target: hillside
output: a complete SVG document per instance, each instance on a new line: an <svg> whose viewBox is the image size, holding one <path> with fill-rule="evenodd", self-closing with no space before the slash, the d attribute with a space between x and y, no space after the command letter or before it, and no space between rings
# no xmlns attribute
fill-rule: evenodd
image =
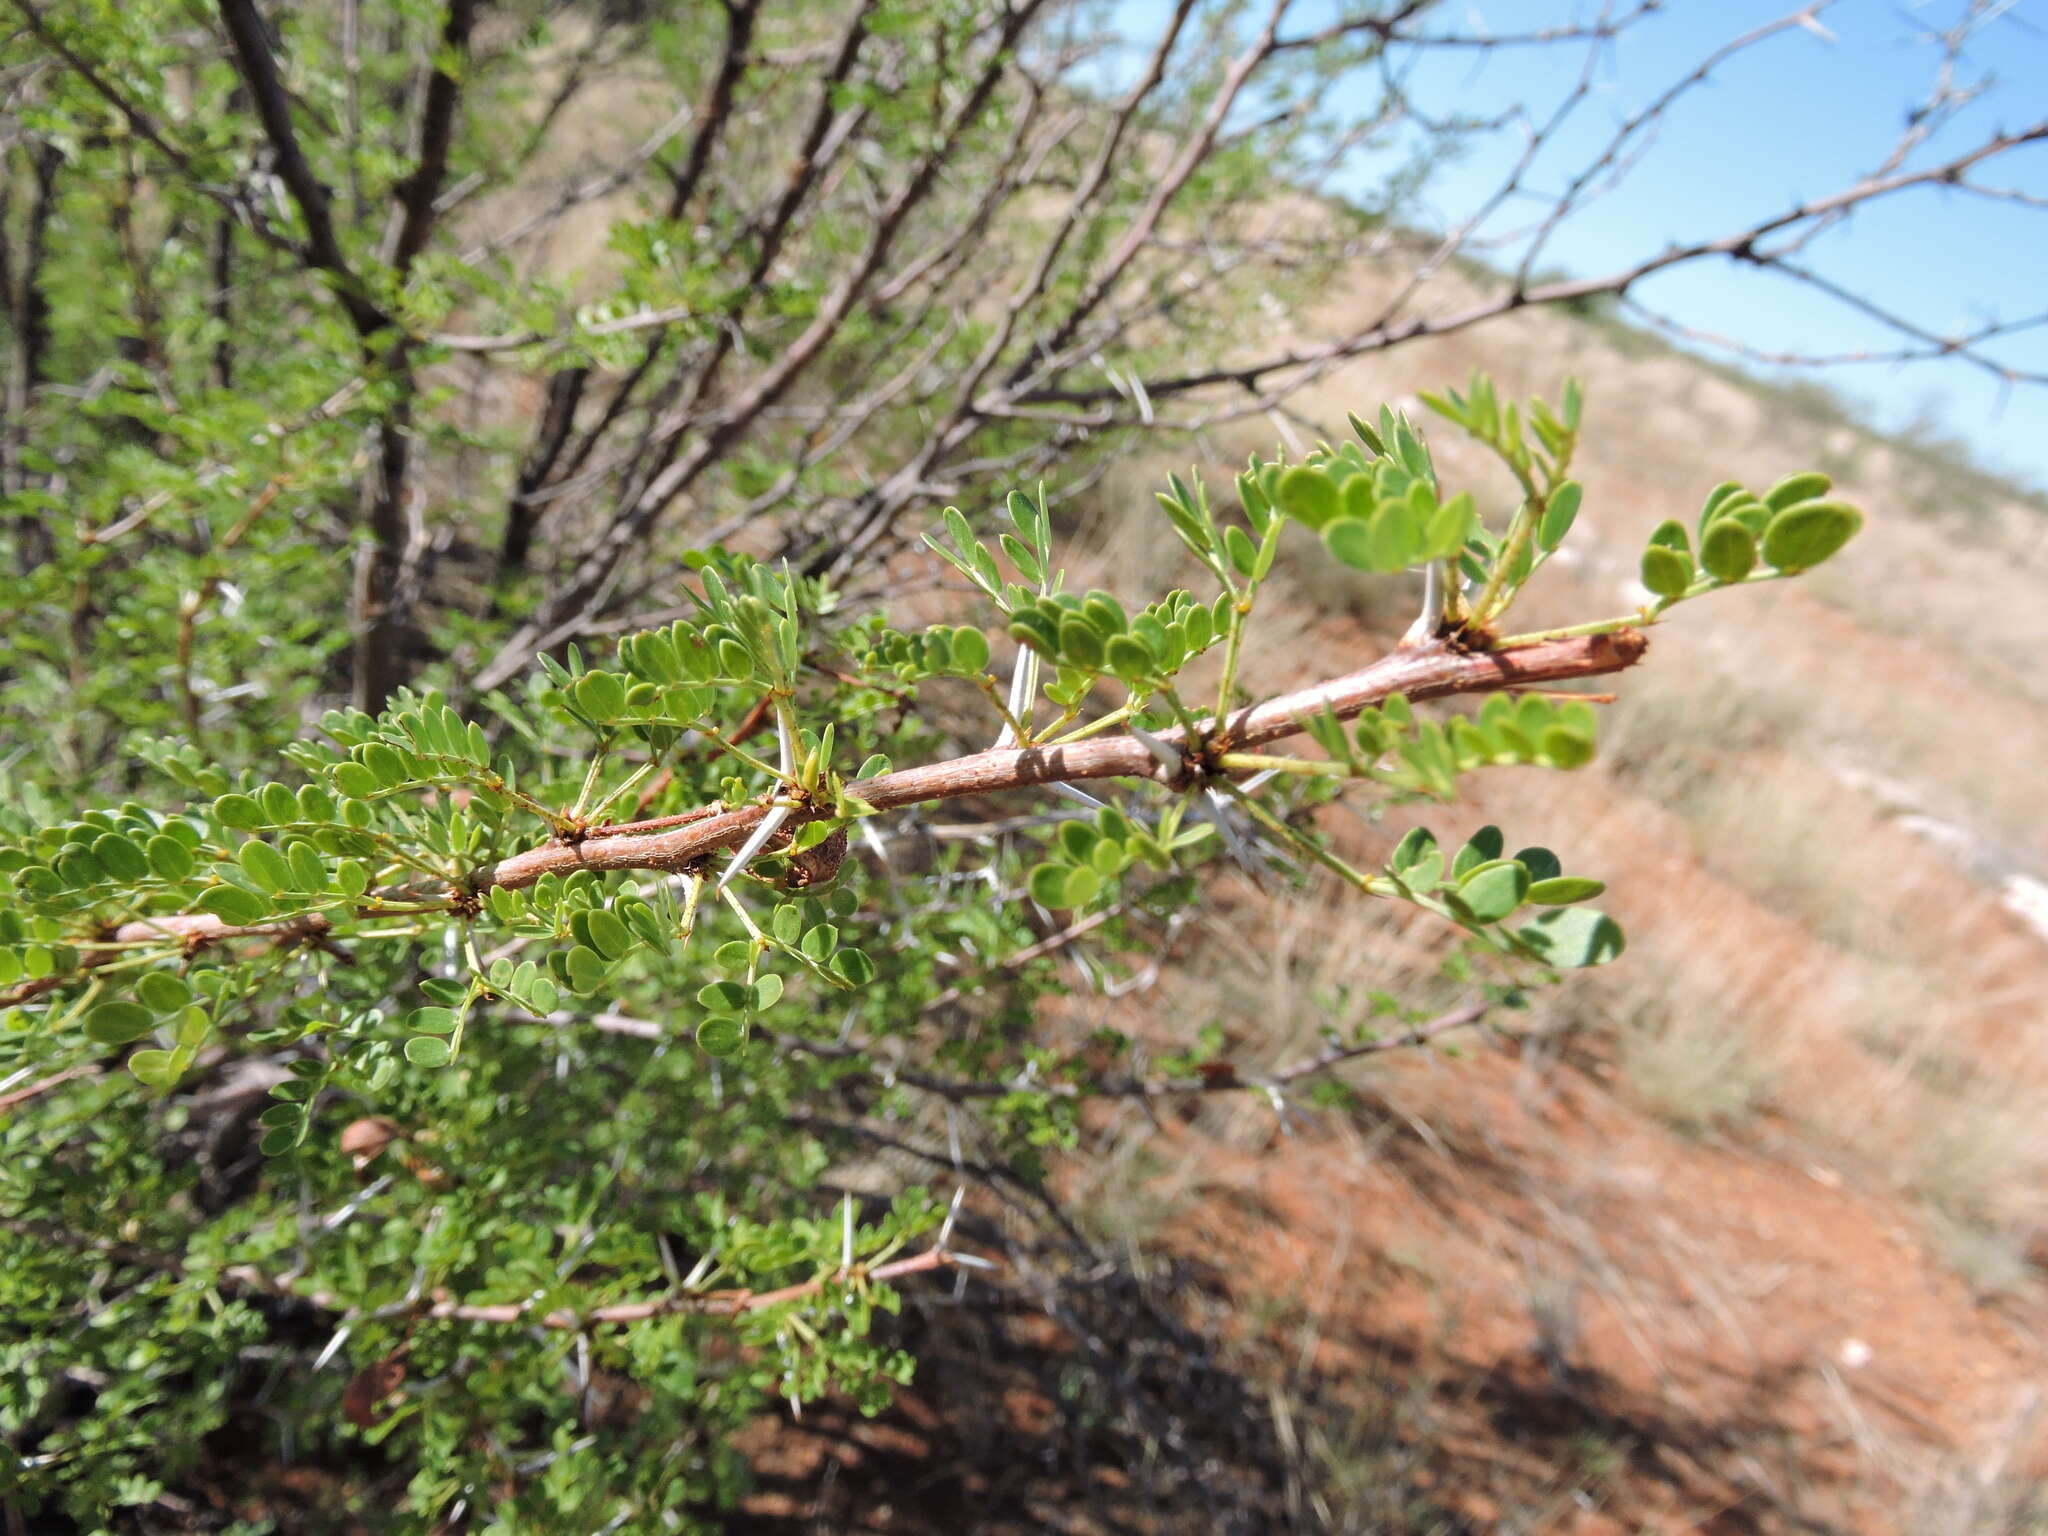
<svg viewBox="0 0 2048 1536"><path fill-rule="evenodd" d="M1100 1121L1061 1181L1079 1217L1212 1339L1272 1436L1241 1453L1300 1527L1343 1531L2000 1532L2038 1529L2048 1456L2048 1120L2048 936L2038 913L2048 834L2032 768L2048 755L2048 695L2026 661L2048 637L2048 525L2031 499L1878 439L1800 397L1743 381L1605 323L1531 313L1469 345L1454 336L1347 367L1296 400L1297 420L1241 423L1198 447L1213 478L1275 434L1341 431L1344 410L1451 382L1482 365L1519 393L1580 375L1589 391L1583 558L1549 573L1530 620L1633 607L1634 552L1662 518L1689 519L1719 477L1765 484L1795 466L1821 464L1871 513L1865 535L1818 580L1676 615L1604 717L1601 760L1566 782L1498 772L1430 825L1459 836L1487 820L1574 850L1614 885L1631 952L1549 994L1509 1037L1351 1071L1355 1107L1306 1115L1236 1096L1163 1118L1136 1107ZM894 1426L834 1425L820 1443L769 1437L781 1488L756 1502L765 1529L1203 1529L1200 1516L1118 1505L1121 1476L1079 1481L1043 1360L1010 1392L1005 1429L958 1438L983 1375L935 1371ZM1113 1022L1173 1049L1211 1019L1250 1018L1227 1052L1252 1067L1300 1053L1337 987L1430 991L1440 938L1311 888L1238 892L1182 935L1155 983L1109 998L1077 977L1066 1030ZM1407 620L1371 590L1321 578L1248 671L1258 689L1299 681L1336 654L1384 645ZM1096 495L1079 580L1170 576L1174 557L1126 516L1168 465L1164 454L1122 466ZM1185 1431L1200 1444L1223 1441L1213 1389L1187 1384ZM1339 840L1381 855L1408 823L1337 817ZM875 1497L909 1469L962 1504ZM1488 470L1438 432L1438 459L1459 478ZM1054 1362L1077 1343L1054 1328L1036 1343Z"/></svg>

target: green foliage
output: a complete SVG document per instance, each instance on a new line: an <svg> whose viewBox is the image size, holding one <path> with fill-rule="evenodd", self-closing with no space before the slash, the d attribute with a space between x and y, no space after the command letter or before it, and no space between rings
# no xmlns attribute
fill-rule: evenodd
<svg viewBox="0 0 2048 1536"><path fill-rule="evenodd" d="M1193 591L1066 591L1045 488L946 512L926 541L981 607L906 627L902 604L853 604L830 563L695 550L664 585L661 613L596 650L551 640L523 678L477 688L468 660L536 598L512 571L434 609L432 674L360 708L334 706L350 627L334 596L356 552L365 444L468 444L405 358L459 313L486 312L553 364L632 366L597 307L559 326L560 295L441 246L401 267L368 219L336 235L348 270L302 282L303 208L269 241L255 212L218 205L251 154L234 114L198 119L168 94L177 11L151 5L55 24L174 131L194 175L162 181L163 263L71 261L49 278L51 364L95 356L147 276L162 284L150 366L124 359L96 398L41 420L0 512L18 583L0 650L10 781L0 813L0 1091L24 1094L0 1127L0 1502L88 1524L179 1484L252 1398L308 1452L379 1460L403 1481L391 1528L442 1529L458 1502L497 1531L656 1527L729 1508L745 1477L731 1438L766 1402L841 1393L871 1411L912 1371L885 1322L921 1273L975 1263L926 1187L858 1200L839 1173L866 1133L895 1139L920 1093L977 1106L981 1151L1025 1184L1078 1135L1082 1105L1139 1069L1128 1037L1061 1054L1033 1026L1073 944L1110 966L1202 900L1219 864L1327 875L1362 898L1408 902L1457 932L1479 969L1457 974L1493 1003L1623 952L1597 881L1488 827L1456 851L1411 831L1382 871L1355 870L1332 850L1315 813L1340 792L1383 806L1453 799L1465 774L1501 766L1578 770L1597 750L1593 706L1546 692L1499 693L1474 664L1527 648L1618 635L1707 590L1795 574L1834 554L1858 523L1817 475L1714 493L1696 530L1660 528L1642 563L1649 608L1540 636L1503 634L1511 605L1569 534L1584 494L1569 472L1583 403L1503 402L1485 378L1425 402L1511 468L1523 497L1497 527L1441 477L1415 425L1387 409L1299 461L1253 458L1220 508L1200 475L1173 476L1157 504L1204 574ZM1281 557L1421 589L1413 652L1440 667L1432 687L1328 688L1296 715L1253 733L1239 661ZM796 279L733 284L759 228L648 218L617 231L624 301L683 314L649 351L725 345L727 316L765 296L752 338L796 335L826 300ZM315 176L383 208L406 194L410 65L378 54L350 84L375 117L354 145L311 139ZM68 75L49 124L92 175L135 196L130 125ZM794 441L739 457L718 492L737 515L792 486L821 506L861 493ZM970 8L885 6L869 22L935 79L974 37ZM1026 811L1019 833L915 843L892 813L995 796ZM292 82L311 114L351 111L327 38L295 26ZM977 336L850 323L836 366L858 379L870 336L969 366ZM907 156L933 131L916 82L860 98ZM217 228L238 274L227 319L190 232ZM109 239L81 180L56 217L82 253ZM177 89L224 101L238 76L213 56ZM1217 1037L1161 1064L1169 1074L1227 1070ZM973 441L1000 465L1034 443L994 426ZM656 41L681 59L704 51L695 13ZM1094 240L1144 193L1125 166ZM598 1379L630 1384L631 1412L592 1410ZM1052 784L1094 799L1086 813L1026 799ZM490 186L497 172L468 140L454 167ZM1253 167L1209 166L1211 196ZM1320 756L1268 752L1299 733ZM862 230L828 223L815 249Z"/></svg>
<svg viewBox="0 0 2048 1536"><path fill-rule="evenodd" d="M1465 580L1437 583L1438 629L1471 635L1499 616L1567 528L1581 493L1561 476L1579 411L1528 407L1536 448L1483 381L1434 405L1544 484L1500 535L1480 526L1464 493L1440 500L1429 455L1407 422L1386 412L1354 442L1293 467L1255 460L1238 482L1247 526L1219 522L1202 488L1176 479L1160 501L1171 527L1210 568L1222 589L1206 600L1180 590L1137 608L1109 593L1060 591L1043 504L1012 496L1003 551L1033 584L1002 583L992 554L955 510L941 552L996 605L1011 639L1054 669L1052 680L999 701L988 634L959 624L898 633L878 617L843 625L829 589L734 555L699 560L698 616L620 638L611 670L569 650L518 697L492 696L489 721L462 716L440 692L403 692L381 716L335 710L286 753L299 784L242 775L236 789L176 740L150 744L150 759L211 799L169 814L132 802L70 820L28 820L5 858L20 902L0 964L40 1006L16 1021L61 1048L69 1027L97 1047L157 1039L130 1063L133 1074L159 1090L175 1084L209 1042L222 1012L250 1007L261 977L339 957L356 938L454 944L461 963L418 984L430 1003L392 1010L372 984L354 1023L297 1012L278 1039L359 1041L363 1075L321 1080L382 1091L398 1067L448 1068L484 1013L550 1018L566 998L693 995L704 1012L687 1028L706 1056L739 1059L795 978L828 994L870 988L878 965L840 926L869 894L858 881L751 913L737 893L764 878L802 892L801 860L873 808L846 786L875 780L924 738L903 717L900 691L951 676L976 680L1020 745L1055 744L1127 720L1149 732L1175 723L1197 743L1208 731L1177 685L1186 667L1220 645L1232 664L1286 522L1305 522L1340 560L1356 540L1364 569L1455 563ZM1451 798L1462 774L1494 764L1579 768L1595 755L1596 717L1584 701L1494 693L1473 712L1428 719L1397 692L1345 721L1329 710L1298 721L1326 756L1320 761L1269 759L1220 743L1207 772L1280 770L1290 779L1366 779L1400 798ZM1520 908L1597 895L1598 882L1563 875L1542 849L1510 861L1470 844L1446 870L1412 839L1384 880L1358 879L1362 890L1414 900L1514 955L1567 965L1612 957L1620 940L1594 921L1503 928ZM1827 556L1854 529L1854 512L1822 499L1824 477L1793 476L1761 499L1724 485L1702 511L1703 575L1684 527L1667 523L1651 537L1643 574L1663 606L1713 585L1749 581L1756 533L1775 575ZM1112 806L1059 826L1023 886L1042 907L1077 910L1127 900L1133 871L1165 875L1212 843L1211 822L1184 823L1181 799L1155 820ZM670 876L623 886L577 856L513 877L515 855L607 848L613 808L660 774L670 803L766 811L714 891L704 864L726 842L639 851L624 866ZM732 721L765 705L776 726L774 761L740 743ZM1251 811L1295 853L1331 862L1282 808ZM1073 728L1097 688L1116 684L1129 701L1091 726ZM239 936L271 946L255 967L224 951ZM1049 727L1035 724L1035 691L1061 711ZM823 706L836 717L814 730L801 717ZM704 983L694 947L723 978ZM837 685L819 696L813 667ZM815 659L843 644L838 666Z"/></svg>
<svg viewBox="0 0 2048 1536"><path fill-rule="evenodd" d="M1187 802L1180 801L1168 806L1155 826L1142 825L1114 806L1105 806L1094 818L1062 821L1047 851L1052 857L1030 869L1026 884L1032 899L1048 909L1083 909L1108 894L1121 894L1120 878L1137 863L1162 872L1175 868L1175 853L1186 854L1213 836L1213 825L1181 825Z"/></svg>
<svg viewBox="0 0 2048 1536"><path fill-rule="evenodd" d="M1794 575L1818 565L1840 551L1861 527L1861 513L1849 505L1825 499L1832 481L1819 472L1803 472L1785 477L1760 497L1731 481L1718 486L1707 497L1697 522L1698 548L1683 525L1669 520L1653 531L1641 561L1641 582L1656 600L1648 612L1658 615L1678 601L1718 588Z"/></svg>

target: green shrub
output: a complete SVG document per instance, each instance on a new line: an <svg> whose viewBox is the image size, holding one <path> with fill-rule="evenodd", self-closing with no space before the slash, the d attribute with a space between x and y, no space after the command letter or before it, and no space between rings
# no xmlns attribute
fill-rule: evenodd
<svg viewBox="0 0 2048 1536"><path fill-rule="evenodd" d="M690 616L540 662L524 684L456 709L441 692L402 690L382 713L332 709L262 769L230 767L176 735L137 748L167 792L61 810L33 794L5 811L0 918L4 1381L8 1500L88 1522L178 1485L255 1392L291 1442L403 1472L398 1524L426 1530L461 1505L512 1529L558 1529L724 1506L745 1483L731 1435L767 1401L841 1393L872 1410L915 1368L879 1322L928 1274L990 1271L1003 1255L961 1233L959 1199L997 1166L1029 1185L1093 1100L1251 1089L1281 1101L1363 1056L1506 1020L1530 986L1622 953L1597 881L1489 826L1455 849L1412 831L1379 870L1345 862L1317 830L1316 807L1353 785L1384 803L1452 798L1463 773L1497 763L1572 770L1596 752L1595 710L1559 686L1634 665L1648 625L1704 591L1776 579L1826 557L1856 525L1816 477L1713 492L1702 515L1704 566L1688 529L1658 529L1644 558L1658 597L1636 612L1536 634L1504 633L1515 598L1566 538L1581 495L1569 472L1581 402L1505 404L1483 379L1428 403L1503 460L1525 492L1507 527L1489 528L1439 481L1419 433L1389 410L1299 462L1251 460L1228 513L1179 476L1159 498L1164 523L1206 572L1197 591L1064 591L1044 499L1018 493L980 524L949 508L930 544L983 606L979 622L906 628L845 603L830 583L720 550L691 556ZM1375 995L1299 1062L1254 1073L1211 1039L1140 1069L1133 1039L1105 1031L1082 1056L1054 1050L1031 1027L1065 943L1138 943L1232 862L1325 868L1363 896L1414 904L1461 931L1463 1004L1433 1017ZM1282 553L1424 588L1409 641L1381 659L1282 697L1249 703L1236 661ZM858 1198L834 1172L862 1141L915 1142L920 1100L978 1112L974 1161L926 1149L932 1181ZM951 840L935 855L901 829L925 805L999 818L1037 797L1023 833ZM985 702L982 751L937 731L918 699L963 682ZM1205 655L1221 662L1199 694L1184 675ZM632 1406L597 1412L594 1381Z"/></svg>

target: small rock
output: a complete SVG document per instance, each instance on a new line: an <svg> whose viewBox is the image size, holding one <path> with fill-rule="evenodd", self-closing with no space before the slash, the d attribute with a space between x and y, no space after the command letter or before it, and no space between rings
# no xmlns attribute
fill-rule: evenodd
<svg viewBox="0 0 2048 1536"><path fill-rule="evenodd" d="M2002 886L2001 903L2042 939L2048 940L2048 883L2031 876L2015 874L2007 877Z"/></svg>

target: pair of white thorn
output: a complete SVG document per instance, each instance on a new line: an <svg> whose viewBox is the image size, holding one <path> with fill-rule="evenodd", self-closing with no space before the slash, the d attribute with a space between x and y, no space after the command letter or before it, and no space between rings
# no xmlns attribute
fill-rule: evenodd
<svg viewBox="0 0 2048 1536"><path fill-rule="evenodd" d="M787 803L777 803L772 806L723 873L713 894L721 897L789 819L796 807ZM776 714L780 771L786 778L792 771L795 759L795 745L791 737L787 714L778 707Z"/></svg>

